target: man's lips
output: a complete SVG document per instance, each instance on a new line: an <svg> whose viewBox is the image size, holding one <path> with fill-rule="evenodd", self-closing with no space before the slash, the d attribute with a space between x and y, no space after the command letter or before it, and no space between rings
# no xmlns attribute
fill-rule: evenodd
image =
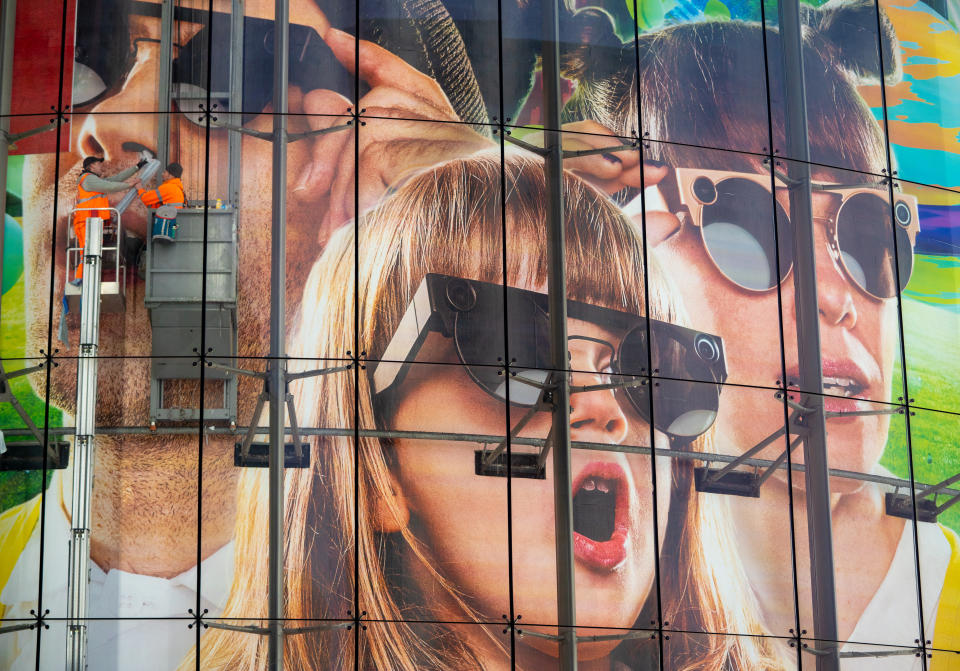
<svg viewBox="0 0 960 671"><path fill-rule="evenodd" d="M574 500L574 557L587 566L596 570L609 571L618 567L626 560L629 529L629 501L628 484L625 472L619 464L599 461L587 464L575 478L572 489Z"/></svg>

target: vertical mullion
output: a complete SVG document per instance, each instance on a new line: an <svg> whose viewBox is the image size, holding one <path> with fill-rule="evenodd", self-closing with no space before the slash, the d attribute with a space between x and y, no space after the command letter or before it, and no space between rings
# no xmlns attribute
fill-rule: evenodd
<svg viewBox="0 0 960 671"><path fill-rule="evenodd" d="M197 590L194 614L198 617L202 617L202 548L203 452L203 420L205 404L206 324L209 206L211 107L213 30L206 45L205 69L206 73L206 111L204 128L203 201L203 239L201 265L201 299L200 346L197 354L200 366L198 404L198 415L200 419L198 430L197 479ZM169 123L160 126L166 135L158 149L163 157L169 158L169 149L166 145L169 141ZM196 625L196 648L195 663L196 671L201 670L200 651L201 626ZM213 0L208 0L206 12L208 25L212 26L213 14ZM160 100L160 104L164 105L164 115L170 115L170 100ZM160 72L167 71L163 64ZM172 44L168 52L172 57Z"/></svg>
<svg viewBox="0 0 960 671"><path fill-rule="evenodd" d="M775 263L778 282L776 291L778 312L779 349L782 387L784 395L782 406L783 410L784 431L787 471L787 507L789 522L789 528L794 620L794 636L800 637L800 623L798 577L796 553L796 524L793 504L792 457L789 412L786 402L788 387L786 372L785 338L784 334L782 284L780 280L783 275L780 259L780 245L777 212L774 141L767 34L767 20L764 0L761 0L760 5L765 87L765 101L767 118L768 140L765 159L769 168L772 215L771 223L773 227L775 247ZM797 639L797 659L798 669L802 667L802 647Z"/></svg>
<svg viewBox="0 0 960 671"><path fill-rule="evenodd" d="M355 15L354 68L352 121L353 119L353 146L354 196L352 224L354 228L353 242L354 264L354 342L353 349L355 365L354 370L354 411L353 422L354 426L353 457L354 468L353 499L354 512L353 593L353 605L354 671L360 671L360 620L362 613L360 606L359 579L360 570L359 559L360 506L359 493L360 486L359 409L360 394L359 389L360 316L359 237L360 233L358 218L359 186L360 173L359 168L359 143L360 121L359 112L360 90L360 53L359 49L361 18L361 0L354 0Z"/></svg>
<svg viewBox="0 0 960 671"><path fill-rule="evenodd" d="M891 242L894 252L893 259L897 281L897 325L899 337L899 346L905 425L905 435L913 517L911 518L919 630L919 646L921 650L922 669L927 669L927 644L923 608L922 577L920 571L920 554L917 524L916 492L911 429L910 399L907 372L905 337L902 309L902 295L899 290L900 284L899 250L896 241L896 226L893 160L889 132L889 121L886 101L885 66L881 39L882 29L879 0L875 0L874 5L877 24L877 44L879 63L882 117L889 203L891 218Z"/></svg>
<svg viewBox="0 0 960 671"><path fill-rule="evenodd" d="M511 371L509 341L509 316L507 288L508 284L507 241L508 236L506 199L508 194L505 172L505 148L504 133L506 132L504 95L503 28L502 0L497 0L498 74L498 88L499 94L498 113L494 120L499 124L494 133L499 139L500 173L499 187L500 191L501 243L502 303L504 329L503 334L503 370L506 380L505 389L504 418L507 472L506 492L507 540L506 552L508 573L508 632L510 637L509 652L509 662L511 671L516 670L516 632L514 626L516 616L513 562L512 453L510 393L509 375Z"/></svg>
<svg viewBox="0 0 960 671"><path fill-rule="evenodd" d="M652 333L650 323L649 259L646 221L645 182L644 169L646 144L641 140L639 146L641 169L640 203L641 207L644 285L644 319L647 348L646 374L649 393L649 435L650 443L653 531L656 602L656 634L658 649L658 666L660 671L664 671L664 631L662 593L661 587L662 579L659 551L660 545L658 490L656 459L656 437L653 395ZM643 138L643 103L641 94L639 43L639 27L634 20L635 81L637 101L637 138ZM638 17L638 0L633 0L634 16ZM671 458L671 472L673 469L673 462Z"/></svg>

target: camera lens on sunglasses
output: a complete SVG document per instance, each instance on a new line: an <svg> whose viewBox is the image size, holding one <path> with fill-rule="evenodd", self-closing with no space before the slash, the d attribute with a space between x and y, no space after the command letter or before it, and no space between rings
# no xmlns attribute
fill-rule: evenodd
<svg viewBox="0 0 960 671"><path fill-rule="evenodd" d="M712 336L657 322L652 323L653 352L648 351L647 326L636 316L618 346L611 368L616 378L624 383L618 394L646 421L651 421L650 385L634 383L639 375L646 375L651 361L657 377L653 400L652 419L657 428L674 437L689 439L702 434L715 420L719 403L718 372L722 367L722 345ZM508 290L509 325L508 341L511 360L511 374L504 376L501 367L472 363L490 359L490 353L499 350L497 340L503 341L501 301L479 299L467 281L450 280L445 292L448 303L455 311L454 339L458 355L475 382L495 397L519 406L533 406L540 399L541 385L548 381L550 366L549 317L537 294ZM627 315L610 310L570 302L570 317L596 322L614 332L623 332Z"/></svg>
<svg viewBox="0 0 960 671"><path fill-rule="evenodd" d="M722 348L717 339L707 334L697 334L691 343L682 342L668 329L657 323L652 327L653 351L649 353L656 375L651 408L650 385L624 386L622 393L627 396L631 404L646 421L651 421L651 409L654 426L668 435L681 438L693 438L708 430L716 418L719 405L719 388L712 367L722 363ZM621 343L617 357L617 370L645 370L647 365L647 336L645 327L637 326L625 335Z"/></svg>
<svg viewBox="0 0 960 671"><path fill-rule="evenodd" d="M769 190L756 182L743 178L730 178L721 180L715 184L708 177L698 177L693 183L694 196L703 203L700 227L703 243L716 266L726 277L739 286L752 291L765 291L773 288L789 273L792 261L792 238L787 229L789 221L785 210L776 202L776 218L772 210L773 202ZM714 198L703 200L700 195L709 196L705 183L714 187ZM779 275L776 255L779 241ZM774 231L775 220L778 236Z"/></svg>
<svg viewBox="0 0 960 671"><path fill-rule="evenodd" d="M906 227L912 219L911 209L902 200L895 205L894 214L899 225L893 226L891 220L891 209L887 200L874 192L861 192L849 196L842 204L836 216L836 239L841 262L851 279L866 293L876 298L891 298L904 288L912 273L913 265L912 247ZM894 243L898 247L895 254Z"/></svg>

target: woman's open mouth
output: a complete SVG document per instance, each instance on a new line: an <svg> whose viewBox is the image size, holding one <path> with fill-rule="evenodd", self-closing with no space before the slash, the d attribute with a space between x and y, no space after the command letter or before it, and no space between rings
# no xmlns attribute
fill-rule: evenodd
<svg viewBox="0 0 960 671"><path fill-rule="evenodd" d="M576 559L596 570L613 570L626 560L627 547L629 503L626 474L619 464L604 462L591 462L582 469L573 482L573 506L574 554Z"/></svg>

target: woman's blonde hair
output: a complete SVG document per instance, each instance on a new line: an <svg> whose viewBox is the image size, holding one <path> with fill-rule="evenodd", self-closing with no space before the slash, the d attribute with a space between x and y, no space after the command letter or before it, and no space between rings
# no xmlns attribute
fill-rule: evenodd
<svg viewBox="0 0 960 671"><path fill-rule="evenodd" d="M313 360L305 368L322 366L315 359L381 355L426 272L496 282L519 286L545 286L547 276L544 172L541 160L508 153L502 169L506 190L505 223L501 216L501 154L493 151L447 162L411 178L378 207L335 234L308 276L290 356ZM374 506L394 503L389 441L378 437L312 436L310 469L287 470L285 523L286 617L337 620L351 617L354 594L360 594L365 619L377 624L361 635L360 667L401 671L482 669L484 664L455 631L435 623L425 599L412 598L410 585L397 586L384 569L384 556L401 546L463 611L464 621L480 620L462 592L439 571L430 551L405 524L401 533L382 534L373 527ZM716 506L697 507L687 461L676 461L670 520L663 544L664 567L682 567L661 577L667 597L663 616L675 630L739 633L747 636L677 635L667 649L678 667L715 671L780 668L774 647L753 635L763 634L746 595L751 594ZM572 174L563 175L569 298L644 315L644 257L640 232L606 198ZM267 474L247 469L240 480L236 538L236 568L233 587L222 618L266 618L267 595ZM303 379L293 389L300 426L343 429L355 426L380 428L366 369L354 378L353 371ZM266 637L212 628L202 636L200 647L204 668L255 671L266 669ZM285 637L285 658L291 669L337 669L339 660L353 655L353 631L306 632ZM681 316L658 264L649 260L649 317L676 322ZM623 644L616 655L629 665L644 654L640 644ZM193 668L193 654L181 668ZM401 520L400 509L387 511Z"/></svg>

